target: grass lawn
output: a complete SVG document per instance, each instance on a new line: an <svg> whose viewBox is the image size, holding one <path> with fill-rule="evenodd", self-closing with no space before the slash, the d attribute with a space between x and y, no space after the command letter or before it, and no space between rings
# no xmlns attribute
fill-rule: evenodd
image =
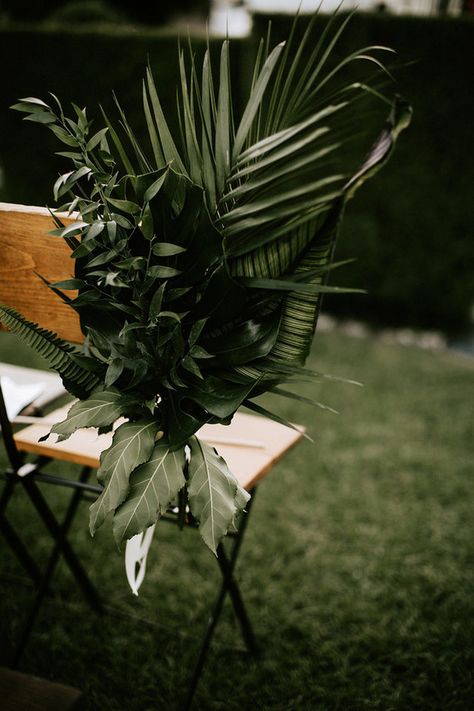
<svg viewBox="0 0 474 711"><path fill-rule="evenodd" d="M466 710L474 697L474 636L472 494L472 406L474 391L474 360L447 353L434 353L326 333L318 336L310 364L319 370L364 381L364 388L331 382L299 386L299 391L327 402L342 413L338 416L281 399L277 406L283 415L306 426L316 443L303 442L283 460L261 486L236 572L263 651L258 663L247 661L229 605L214 642L196 698L195 710L292 709L419 709ZM159 524L149 560L149 572L137 599L127 589L122 557L115 549L109 527L105 526L91 543L87 529L87 505L83 505L74 525L73 541L110 611L101 619L88 610L62 563L56 577L57 597L46 600L21 669L84 689L87 711L175 709L182 697L218 577L216 564L195 533ZM4 543L0 560L0 632L3 654L18 635L32 590ZM9 513L38 557L46 556L48 539L20 491ZM0 339L0 359L26 362L8 335ZM64 492L46 490L58 511L63 506Z"/></svg>

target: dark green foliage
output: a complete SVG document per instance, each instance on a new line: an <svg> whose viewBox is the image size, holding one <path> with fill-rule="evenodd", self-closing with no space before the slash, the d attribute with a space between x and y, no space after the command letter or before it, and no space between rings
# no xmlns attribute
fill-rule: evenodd
<svg viewBox="0 0 474 711"><path fill-rule="evenodd" d="M415 109L414 123L401 148L379 180L364 188L364 200L349 206L339 242L338 258L357 256L357 262L344 270L343 283L368 289L368 296L326 298L325 307L340 314L373 318L383 322L445 328L468 325L474 285L470 264L473 260L471 186L474 182L473 163L465 158L474 152L470 116L474 115L473 97L469 72L474 44L474 23L468 19L435 19L361 15L353 17L349 34L340 40L340 56L350 47L371 44L374 40L395 48L394 71ZM85 36L72 30L57 32L2 31L0 46L2 77L2 111L0 115L0 158L5 170L5 186L0 195L5 200L34 204L51 204L50 187L59 171L65 171L66 161L52 157L55 142L21 124L5 109L20 96L42 95L51 90L65 100L91 106L101 102L109 113L112 109L111 86L116 90L139 137L147 130L141 108L140 80L145 56L149 54L163 106L172 108L175 103L174 86L178 76L174 38L167 36L105 33ZM249 42L233 42L231 57L235 107L243 105L243 85L251 80ZM274 22L275 39L287 35L289 21ZM194 41L198 58L202 55L204 43ZM178 129L172 110L167 117L172 128ZM262 25L256 23L255 37L261 34ZM84 44L87 43L87 61L83 61Z"/></svg>
<svg viewBox="0 0 474 711"><path fill-rule="evenodd" d="M404 17L360 14L353 17L350 35L351 43L365 45L376 41L394 48L397 53L390 67L414 106L414 121L388 171L364 188L364 199L349 207L339 240L337 258L355 257L356 261L344 271L345 283L366 288L368 293L365 297L328 297L325 307L342 316L369 318L381 324L411 325L449 330L465 327L471 323L474 298L474 273L471 266L474 260L474 211L472 207L471 187L474 183L474 162L468 158L474 154L474 137L471 118L474 114L474 96L469 68L474 60L474 23L471 18L455 19ZM289 17L275 17L273 24L275 38L286 36L290 25ZM268 19L262 16L255 21L255 33L261 32ZM343 38L335 53L342 56L347 49Z"/></svg>
<svg viewBox="0 0 474 711"><path fill-rule="evenodd" d="M297 373L309 354L323 292L335 291L324 283L331 268L336 239L346 203L390 158L399 134L410 124L411 108L398 97L394 100L369 87L373 70L385 71L379 57L390 50L380 46L367 46L333 62L331 54L349 19L336 16L329 21L318 44L313 39L315 15L302 39L296 38L299 25L296 19L287 40L273 48L261 40L246 105L239 112L234 108L228 41L221 43L219 71L214 78L210 48L198 66L191 43L188 52L179 51L178 117L179 137L170 130L150 67L142 83L142 96L148 141L139 139L116 97L114 115L102 110L102 124L94 124L87 110L74 102L69 113L54 93L49 100L22 97L12 108L24 114L24 119L49 129L64 146L59 155L70 162L70 169L54 181L53 193L59 211L76 212L75 222L55 229L53 234L66 240L75 263L75 279L50 285L58 293L78 289L78 296L67 303L78 312L91 360L104 375L100 389L79 396L86 401L72 408L64 423L52 429L64 438L84 424L107 428L120 414L129 420L115 431L111 446L102 453L98 478L104 490L91 508L91 534L125 502L127 515L135 520L134 530L144 530L160 513L172 500L157 504L153 485L140 481L139 490L152 499L147 507L140 506L141 494L131 501L130 477L135 468L151 459L156 439L166 441L166 452L175 452L189 445L191 454L186 484L191 512L199 522L201 535L213 552L248 500L224 462L192 436L206 423L228 424L241 404L286 425L286 420L251 401L271 386L274 393L288 397L288 392L273 387ZM391 112L370 150L362 139L356 160L349 159L345 150L346 124L368 107L380 118L379 106L386 112ZM157 475L162 477L176 462L167 456ZM347 79L342 70L355 63L362 68ZM120 535L133 535L128 525L118 525ZM166 488L170 496L177 494L175 486Z"/></svg>

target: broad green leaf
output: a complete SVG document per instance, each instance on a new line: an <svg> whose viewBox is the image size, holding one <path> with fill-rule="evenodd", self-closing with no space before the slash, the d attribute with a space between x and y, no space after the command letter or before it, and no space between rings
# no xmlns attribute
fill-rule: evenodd
<svg viewBox="0 0 474 711"><path fill-rule="evenodd" d="M248 501L249 495L242 489L224 461L212 447L201 441L196 437L192 437L190 441L191 456L188 468L188 488L189 504L193 515L199 522L199 531L206 545L217 555L217 547L232 525L238 512L237 503L241 506Z"/></svg>
<svg viewBox="0 0 474 711"><path fill-rule="evenodd" d="M56 424L51 429L51 433L58 434L58 441L63 441L73 434L78 429L92 427L98 428L112 424L120 417L126 414L127 406L132 401L117 390L96 390L88 399L79 401L73 404L69 410L65 420Z"/></svg>
<svg viewBox="0 0 474 711"><path fill-rule="evenodd" d="M188 394L188 398L196 402L209 412L221 418L225 418L234 413L255 387L255 381L249 384L239 385L226 381L211 375L207 375L204 381L198 385L190 388Z"/></svg>
<svg viewBox="0 0 474 711"><path fill-rule="evenodd" d="M280 320L279 313L271 314L260 319L251 319L233 327L231 331L213 338L205 339L203 343L206 349L218 358L220 363L230 365L242 364L254 359L266 356L271 350L277 338Z"/></svg>
<svg viewBox="0 0 474 711"><path fill-rule="evenodd" d="M135 422L127 422L119 426L115 432L111 446L103 452L100 458L100 466L97 472L97 478L104 487L100 495L90 508L90 528L91 536L100 527L109 513L115 510L126 498L129 488L129 478L131 473L135 468L149 460L154 447L156 434L158 430L158 423L151 419L143 419Z"/></svg>
<svg viewBox="0 0 474 711"><path fill-rule="evenodd" d="M114 535L117 543L143 531L155 523L161 514L165 512L168 507L185 484L184 470L185 464L184 448L172 452L168 443L162 439L155 445L149 461L135 469L130 478L130 489L126 500L116 511L113 521Z"/></svg>

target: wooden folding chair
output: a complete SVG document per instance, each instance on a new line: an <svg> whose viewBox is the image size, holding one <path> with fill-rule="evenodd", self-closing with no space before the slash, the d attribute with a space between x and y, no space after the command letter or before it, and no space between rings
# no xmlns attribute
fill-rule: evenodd
<svg viewBox="0 0 474 711"><path fill-rule="evenodd" d="M14 434L7 416L0 388L0 418L4 440L10 463L5 486L0 501L0 527L21 562L39 586L34 606L31 611L16 656L17 663L27 642L59 557L63 556L91 604L100 611L100 601L85 572L67 540L67 534L82 496L99 494L102 488L87 481L89 472L98 466L100 453L109 445L111 434L98 437L94 430L80 430L64 442L38 441L49 430L51 422L63 419L65 410L58 410ZM72 277L73 263L69 256L70 250L62 240L46 235L51 228L51 217L46 210L0 203L0 301L18 310L28 318L54 331L67 340L79 343L84 339L75 312L67 306L37 277L38 273L51 282ZM201 645L183 709L190 707L212 637L221 613L225 597L229 595L241 627L244 641L249 652L256 653L255 636L233 573L242 542L257 484L283 455L302 437L302 433L253 415L237 413L230 426L204 426L198 435L216 446L243 487L253 494L237 532L228 536L233 545L227 553L223 543L217 549L217 560L222 576L222 584L215 601ZM21 483L47 527L54 541L53 551L44 574L39 571L6 518L6 507L16 483ZM39 487L38 483L72 487L73 493L62 524L55 519ZM44 472L45 465L52 460L74 462L82 467L79 479L73 480ZM162 519L179 525L177 514L171 510ZM184 524L195 527L196 523L190 515ZM34 455L33 461L26 462L26 455Z"/></svg>

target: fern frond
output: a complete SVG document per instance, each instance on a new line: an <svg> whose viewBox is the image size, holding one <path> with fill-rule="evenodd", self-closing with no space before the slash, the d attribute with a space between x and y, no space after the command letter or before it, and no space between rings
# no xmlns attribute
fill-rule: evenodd
<svg viewBox="0 0 474 711"><path fill-rule="evenodd" d="M52 332L41 327L34 323L29 321L11 307L0 304L0 320L6 327L47 361L51 367L59 373L67 390L79 398L86 398L89 394L101 381L96 373L100 367L97 361L91 358L86 359L79 350ZM87 368L78 363L79 357L82 363L87 363Z"/></svg>

